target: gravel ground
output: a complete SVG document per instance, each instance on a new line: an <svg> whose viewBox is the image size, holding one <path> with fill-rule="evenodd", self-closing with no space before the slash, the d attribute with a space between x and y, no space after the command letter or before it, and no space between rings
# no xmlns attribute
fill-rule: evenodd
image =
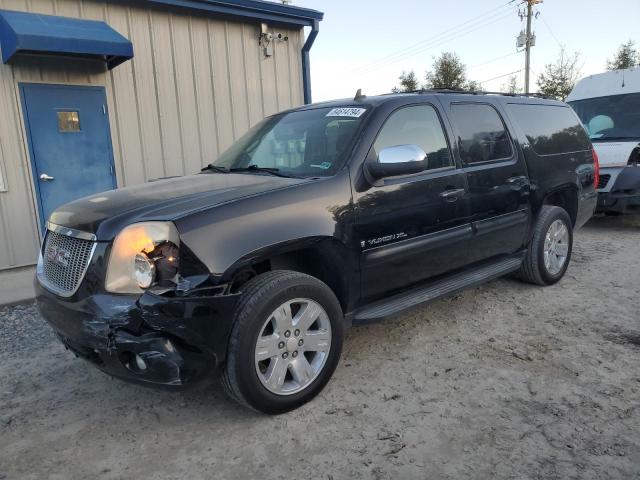
<svg viewBox="0 0 640 480"><path fill-rule="evenodd" d="M276 417L258 415L233 404L216 388L187 393L155 391L113 380L63 350L31 305L0 309L0 480L42 478L62 479L119 478L198 478L449 479L473 478L562 479L640 479L640 255L638 251L640 226L639 218L597 218L577 234L573 260L565 279L555 287L541 288L506 279L450 297L381 324L354 328L349 332L342 360L333 380L315 401L292 413Z"/></svg>

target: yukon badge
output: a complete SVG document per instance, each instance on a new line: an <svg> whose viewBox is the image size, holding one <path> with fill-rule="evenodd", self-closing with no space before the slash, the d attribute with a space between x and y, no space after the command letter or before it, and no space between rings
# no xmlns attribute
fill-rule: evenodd
<svg viewBox="0 0 640 480"><path fill-rule="evenodd" d="M69 264L70 255L69 251L56 246L50 246L47 250L45 255L48 262L59 266L65 268L67 268Z"/></svg>
<svg viewBox="0 0 640 480"><path fill-rule="evenodd" d="M407 238L407 234L404 232L400 232L389 235L372 239L368 239L360 242L362 248L378 246L384 244L397 240Z"/></svg>

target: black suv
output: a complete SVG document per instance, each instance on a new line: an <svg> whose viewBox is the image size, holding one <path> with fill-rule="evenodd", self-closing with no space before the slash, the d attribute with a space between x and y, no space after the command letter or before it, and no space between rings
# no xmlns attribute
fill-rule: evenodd
<svg viewBox="0 0 640 480"><path fill-rule="evenodd" d="M37 270L36 290L39 309L69 350L111 375L149 385L182 387L220 376L228 394L249 407L272 414L291 410L310 400L327 384L339 361L345 328L353 323L375 321L458 290L512 273L531 283L550 286L562 278L570 261L573 233L591 217L595 208L598 168L590 142L575 113L563 102L529 97L432 92L355 99L306 106L269 117L257 125L198 175L166 179L93 196L61 206L50 218Z"/></svg>

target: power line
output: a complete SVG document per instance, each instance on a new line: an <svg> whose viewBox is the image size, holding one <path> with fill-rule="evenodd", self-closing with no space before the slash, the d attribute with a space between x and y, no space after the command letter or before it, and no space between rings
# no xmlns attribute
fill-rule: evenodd
<svg viewBox="0 0 640 480"><path fill-rule="evenodd" d="M478 67L483 66L508 57L516 55L521 53L521 51L516 51L494 58L493 58L484 62L473 65L469 67L467 67L467 70L471 70Z"/></svg>
<svg viewBox="0 0 640 480"><path fill-rule="evenodd" d="M385 67L419 54L425 51L449 42L453 40L467 35L482 28L486 27L510 16L512 12L507 12L506 14L496 17L490 21L476 25L472 28L465 31L457 32L452 32L446 36L438 39L434 42L427 44L420 48L399 56L393 59L383 62L378 62L369 67L361 69L363 74L368 74Z"/></svg>
<svg viewBox="0 0 640 480"><path fill-rule="evenodd" d="M353 71L360 70L365 71L393 59L404 57L409 54L413 55L417 53L428 44L439 41L444 37L449 36L453 33L470 24L474 24L488 20L488 18L483 18L512 5L514 0L512 0L504 4L499 6L475 17L466 21L438 34L421 41L417 43L394 52L370 63L356 67Z"/></svg>
<svg viewBox="0 0 640 480"><path fill-rule="evenodd" d="M563 48L563 45L559 40L549 25L544 18L544 16L541 16L540 18L549 32L560 48Z"/></svg>
<svg viewBox="0 0 640 480"><path fill-rule="evenodd" d="M354 68L357 69L365 69L370 66L397 56L403 54L408 51L437 39L442 36L449 33L451 30L455 30L468 24L476 22L482 17L484 17L508 6L511 2L506 3L508 4L501 5L482 14L466 21L438 34L392 53L373 62Z"/></svg>
<svg viewBox="0 0 640 480"><path fill-rule="evenodd" d="M364 72L373 71L377 70L388 65L396 63L405 59L410 58L430 49L466 35L474 31L492 24L509 16L511 14L507 13L508 14L483 20L474 24L469 25L466 30L455 30L443 33L437 37L434 37L431 41L404 53L395 56L383 61L379 61L372 64L368 67L359 69Z"/></svg>
<svg viewBox="0 0 640 480"><path fill-rule="evenodd" d="M511 72L498 76L481 81L480 83L484 83L502 78L508 76L516 74L522 72L523 69L521 69Z"/></svg>

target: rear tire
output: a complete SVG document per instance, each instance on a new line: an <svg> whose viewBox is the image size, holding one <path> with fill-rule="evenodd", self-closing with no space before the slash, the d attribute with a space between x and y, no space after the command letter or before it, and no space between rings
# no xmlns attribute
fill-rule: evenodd
<svg viewBox="0 0 640 480"><path fill-rule="evenodd" d="M546 205L541 208L536 220L531 241L519 273L521 279L529 283L545 286L555 284L563 277L568 267L571 258L573 239L573 232L571 220L567 212L561 207Z"/></svg>
<svg viewBox="0 0 640 480"><path fill-rule="evenodd" d="M242 287L242 295L238 303L228 347L227 360L223 373L222 383L227 393L238 402L252 409L269 414L279 414L295 409L314 398L326 385L338 364L341 352L344 332L344 318L340 304L330 288L314 277L291 271L271 271L253 278Z"/></svg>

